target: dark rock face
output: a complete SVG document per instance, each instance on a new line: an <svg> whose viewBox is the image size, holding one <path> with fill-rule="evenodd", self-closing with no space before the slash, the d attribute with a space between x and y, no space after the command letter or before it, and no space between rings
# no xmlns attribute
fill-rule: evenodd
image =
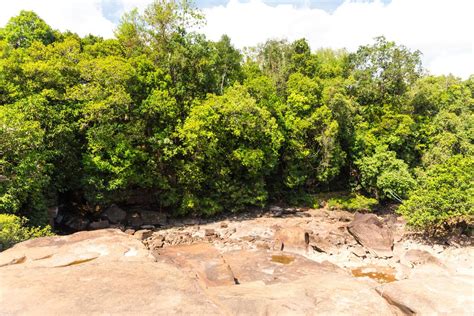
<svg viewBox="0 0 474 316"><path fill-rule="evenodd" d="M140 212L139 210L141 221L142 219L142 225L146 225L165 226L167 223L167 218L166 214L154 211L142 210Z"/></svg>
<svg viewBox="0 0 474 316"><path fill-rule="evenodd" d="M365 247L374 254L379 257L391 257L393 254L392 250L393 248L394 240L392 232L387 225L380 220L375 214L356 214L353 221L348 226L348 230L361 245Z"/></svg>
<svg viewBox="0 0 474 316"><path fill-rule="evenodd" d="M67 220L64 221L63 225L67 230L74 231L79 231L86 230L88 226L90 221L88 219L79 217L72 217Z"/></svg>
<svg viewBox="0 0 474 316"><path fill-rule="evenodd" d="M108 220L98 220L100 221L92 222L89 225L89 229L92 230L102 229L109 228L110 226L110 224Z"/></svg>
<svg viewBox="0 0 474 316"><path fill-rule="evenodd" d="M112 204L111 206L102 212L101 216L104 218L108 219L110 223L114 224L118 224L124 222L125 218L126 220L127 213L115 204Z"/></svg>

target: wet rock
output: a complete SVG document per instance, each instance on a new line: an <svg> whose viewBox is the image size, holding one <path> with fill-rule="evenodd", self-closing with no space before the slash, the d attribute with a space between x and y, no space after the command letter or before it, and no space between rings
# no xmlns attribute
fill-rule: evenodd
<svg viewBox="0 0 474 316"><path fill-rule="evenodd" d="M125 221L127 214L126 212L116 205L112 203L112 205L102 212L101 215L104 218L108 219L110 223L115 224L121 223Z"/></svg>
<svg viewBox="0 0 474 316"><path fill-rule="evenodd" d="M348 230L361 245L367 248L370 252L379 257L390 257L394 255L392 251L394 242L393 235L391 231L386 224L379 220L377 216L373 214L361 214L357 213L354 218L354 219L348 226Z"/></svg>
<svg viewBox="0 0 474 316"><path fill-rule="evenodd" d="M153 232L151 230L143 229L144 230L139 230L135 232L133 236L137 239L140 240L144 240L152 236Z"/></svg>
<svg viewBox="0 0 474 316"><path fill-rule="evenodd" d="M377 287L376 290L379 294L407 314L428 315L471 315L474 308L474 296L472 292L474 284L474 278L471 276L465 276L456 278L440 276L426 276L422 278L398 281L390 283Z"/></svg>
<svg viewBox="0 0 474 316"><path fill-rule="evenodd" d="M110 224L108 220L98 220L100 221L92 222L89 225L89 229L93 230L109 228Z"/></svg>

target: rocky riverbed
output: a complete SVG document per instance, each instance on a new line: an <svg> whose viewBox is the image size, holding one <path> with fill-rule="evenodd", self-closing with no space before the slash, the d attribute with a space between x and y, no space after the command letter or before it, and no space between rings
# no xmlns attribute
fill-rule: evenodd
<svg viewBox="0 0 474 316"><path fill-rule="evenodd" d="M146 226L141 229L105 229L79 232L71 235L35 239L20 244L0 254L0 315L49 314L187 314L262 315L266 314L389 315L417 314L424 315L472 315L474 311L474 247L453 239L445 244L433 244L418 240L406 230L402 219L394 215L353 214L348 212L323 209L284 209L275 207L264 213L250 213L214 221L202 221L197 219L169 222L164 227Z"/></svg>

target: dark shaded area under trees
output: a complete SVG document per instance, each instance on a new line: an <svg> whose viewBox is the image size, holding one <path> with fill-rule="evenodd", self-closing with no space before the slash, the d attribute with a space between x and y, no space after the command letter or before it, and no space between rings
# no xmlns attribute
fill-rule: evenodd
<svg viewBox="0 0 474 316"><path fill-rule="evenodd" d="M311 194L336 190L351 190L383 202L390 201L401 203L399 210L412 226L425 229L462 224L472 228L474 196L473 181L474 176L473 139L474 75L464 81L454 76L427 76L421 67L420 54L381 37L352 53L327 49L312 51L304 38L293 42L270 40L243 53L232 46L231 39L224 35L217 43L189 30L203 22L201 14L187 1L161 1L157 0L143 14L133 11L123 16L112 40L90 35L82 38L73 33L53 30L36 13L23 11L0 29L0 213L15 214L27 217L32 225L46 225L48 207L64 203L90 214L112 203L125 204L138 197L158 210L175 215L211 215L224 211L240 211L253 206L261 207L272 201L294 201Z"/></svg>

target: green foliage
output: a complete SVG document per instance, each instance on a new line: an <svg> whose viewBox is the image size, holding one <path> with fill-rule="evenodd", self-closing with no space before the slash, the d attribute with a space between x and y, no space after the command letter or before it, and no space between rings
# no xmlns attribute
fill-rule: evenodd
<svg viewBox="0 0 474 316"><path fill-rule="evenodd" d="M282 118L286 139L282 152L281 163L282 175L286 186L291 189L316 186L321 183L326 183L337 175L345 158L345 154L340 147L338 134L339 130L338 122L334 120L330 109L325 105L321 105L321 88L317 81L311 79L299 73L291 74L288 83L288 97L285 105L282 109Z"/></svg>
<svg viewBox="0 0 474 316"><path fill-rule="evenodd" d="M53 235L49 226L42 227L30 227L26 226L27 222L28 222L26 218L20 217L10 214L0 214L0 251L1 251L13 246L15 244L29 239Z"/></svg>
<svg viewBox="0 0 474 316"><path fill-rule="evenodd" d="M123 16L115 32L115 40L91 35L82 38L75 33L55 31L34 13L23 11L0 29L0 212L24 215L34 224L45 223L47 206L57 205L74 196L75 202L89 204L128 203L133 192L145 192L152 207L175 213L213 214L225 210L237 211L251 205L263 206L268 200L317 206L320 192L351 189L384 200L414 200L413 190L420 193L434 179L447 177L442 168L458 168L451 160L460 155L468 159L474 154L474 76L464 81L452 76L424 76L419 54L382 37L352 53L323 49L313 52L305 38L294 41L271 40L242 52L235 48L227 35L214 42L196 32L204 17L188 0L156 0L142 14L136 9ZM446 206L452 201L447 193L431 200L429 213L444 219L459 217ZM330 200L336 206L347 209L369 209L375 200L358 195ZM415 219L414 226L422 226L437 222ZM462 190L455 199L467 199L467 190ZM411 211L402 213L410 219Z"/></svg>
<svg viewBox="0 0 474 316"><path fill-rule="evenodd" d="M236 211L250 205L263 205L267 199L268 194L266 190L265 176L269 174L278 162L278 151L282 141L282 137L275 120L267 110L259 107L242 86L237 86L227 90L224 95L219 97L213 96L200 105L194 107L180 132L183 143L185 158L185 162L179 176L180 181L184 187L184 197L182 207L182 212L195 209L207 214L211 214L224 209Z"/></svg>
<svg viewBox="0 0 474 316"><path fill-rule="evenodd" d="M373 155L364 157L355 161L360 171L360 184L364 190L374 195L377 199L384 198L390 198L399 201L406 196L415 183L413 178L406 163L401 160L396 158L396 154L392 151L388 151L386 147L377 147Z"/></svg>
<svg viewBox="0 0 474 316"><path fill-rule="evenodd" d="M360 194L352 194L346 196L330 198L327 203L328 207L331 209L340 209L349 211L353 212L358 211L368 212L372 211L374 207L378 205L378 201L375 199L366 197Z"/></svg>
<svg viewBox="0 0 474 316"><path fill-rule="evenodd" d="M3 30L2 35L9 44L16 48L25 48L30 46L34 41L38 41L46 45L52 43L54 40L53 30L35 13L31 11L26 11L22 10L18 16L11 18Z"/></svg>
<svg viewBox="0 0 474 316"><path fill-rule="evenodd" d="M362 46L354 53L349 56L349 63L352 71L352 75L355 80L354 84L351 88L360 104L368 107L368 111L374 112L378 106L385 104L390 104L397 107L401 105L401 98L407 90L421 75L420 51L411 52L406 47L397 45L393 42L388 41L383 37L377 37L375 45Z"/></svg>
<svg viewBox="0 0 474 316"><path fill-rule="evenodd" d="M474 160L473 156L465 157L458 155L450 158L445 162L428 167L419 179L417 184L413 191L410 192L409 197L398 210L407 220L408 224L418 229L449 228L449 226L460 222L464 222L472 226L474 223Z"/></svg>
<svg viewBox="0 0 474 316"><path fill-rule="evenodd" d="M2 106L0 109L0 211L10 213L19 213L25 206L29 211L29 216L33 218L37 224L45 221L46 207L46 203L45 190L49 183L47 156L46 156L43 144L43 137L44 133L38 122L27 120L24 114L9 106Z"/></svg>

